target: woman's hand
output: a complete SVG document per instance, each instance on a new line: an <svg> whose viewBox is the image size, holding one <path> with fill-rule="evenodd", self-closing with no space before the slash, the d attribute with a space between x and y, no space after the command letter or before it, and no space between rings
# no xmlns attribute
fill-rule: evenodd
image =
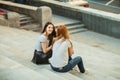
<svg viewBox="0 0 120 80"><path fill-rule="evenodd" d="M40 43L42 44L42 49L44 53L46 53L52 49L52 45L51 44L48 48L45 42Z"/></svg>

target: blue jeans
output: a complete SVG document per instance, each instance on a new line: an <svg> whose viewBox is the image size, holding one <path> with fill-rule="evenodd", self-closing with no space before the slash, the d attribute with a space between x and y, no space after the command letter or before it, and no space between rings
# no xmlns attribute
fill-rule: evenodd
<svg viewBox="0 0 120 80"><path fill-rule="evenodd" d="M69 0L61 0L59 1L65 2L69 2Z"/></svg>
<svg viewBox="0 0 120 80"><path fill-rule="evenodd" d="M82 59L79 55L78 57L74 57L76 58L70 60L67 65L61 68L56 68L51 65L51 67L54 71L61 72L67 72L71 70L77 65L81 73L84 73L85 71Z"/></svg>

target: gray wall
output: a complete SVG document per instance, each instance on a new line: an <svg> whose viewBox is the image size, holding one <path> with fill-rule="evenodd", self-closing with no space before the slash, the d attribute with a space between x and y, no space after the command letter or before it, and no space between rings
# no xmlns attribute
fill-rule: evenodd
<svg viewBox="0 0 120 80"><path fill-rule="evenodd" d="M115 37L120 38L120 15L106 12L94 9L81 7L76 6L72 6L67 3L60 2L54 1L49 2L51 1L41 0L39 1L35 1L34 4L35 6L39 6L37 5L41 6L46 5L50 7L51 7L52 10L54 14L55 14L71 18L76 19L81 21L85 24L87 29L95 31L103 34L107 34L107 35Z"/></svg>
<svg viewBox="0 0 120 80"><path fill-rule="evenodd" d="M83 13L82 16L83 17L82 20L86 26L87 28L87 29L95 31L100 33L109 35L115 37L120 38L120 21L119 20L115 20L107 19L107 18L94 15L88 15L87 13Z"/></svg>
<svg viewBox="0 0 120 80"><path fill-rule="evenodd" d="M49 6L52 10L53 14L55 14L67 17L75 19L81 20L82 16L81 18L81 13L77 8L76 10L73 6L72 8L71 5L66 5L66 3L62 2L55 1L41 0L35 0L33 3L34 6Z"/></svg>
<svg viewBox="0 0 120 80"><path fill-rule="evenodd" d="M0 1L0 7L8 10L23 14L29 15L30 16L39 23L40 23L40 27L43 27L44 26L46 22L51 21L52 21L52 11L50 7L44 6L37 7L31 6L20 4L10 2L4 1Z"/></svg>

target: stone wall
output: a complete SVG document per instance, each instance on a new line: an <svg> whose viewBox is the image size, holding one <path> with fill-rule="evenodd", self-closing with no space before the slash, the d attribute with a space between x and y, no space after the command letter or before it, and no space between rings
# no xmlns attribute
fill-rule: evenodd
<svg viewBox="0 0 120 80"><path fill-rule="evenodd" d="M51 8L50 8L46 6L37 7L31 6L20 4L15 3L7 1L0 1L0 7L8 10L23 14L29 15L30 16L39 23L40 23L40 26L43 27L43 25L47 22L52 20L51 16L52 18L52 12Z"/></svg>
<svg viewBox="0 0 120 80"><path fill-rule="evenodd" d="M68 17L75 19L81 20L81 14L79 10L75 8L74 7L76 6L73 7L72 8L70 4L67 4L63 2L56 1L42 0L34 0L33 5L36 6L45 6L45 5L51 8L54 15L55 14L63 16Z"/></svg>
<svg viewBox="0 0 120 80"><path fill-rule="evenodd" d="M8 26L8 22L3 15L0 15L0 25L7 26Z"/></svg>
<svg viewBox="0 0 120 80"><path fill-rule="evenodd" d="M82 20L86 26L87 28L87 29L95 31L103 34L107 34L107 35L115 37L120 38L120 16L119 18L118 14L115 14L102 11L94 10L94 11L90 9L86 9L88 10L82 13Z"/></svg>
<svg viewBox="0 0 120 80"><path fill-rule="evenodd" d="M115 37L120 38L120 18L118 14L111 13L98 10L94 9L81 7L77 6L73 6L67 3L55 1L50 1L52 2L45 0L35 0L34 3L35 6L42 5L40 6L46 5L50 7L52 9L53 13L59 15L75 19L82 21L86 26L87 29L95 31L103 34L107 34L107 35Z"/></svg>
<svg viewBox="0 0 120 80"><path fill-rule="evenodd" d="M8 20L8 26L16 27L20 27L20 17L18 13L14 12L9 12L7 13L8 17L7 22Z"/></svg>
<svg viewBox="0 0 120 80"><path fill-rule="evenodd" d="M7 17L6 19L4 15L0 15L0 25L7 26L16 27L20 27L20 18L18 13L14 12L9 12L7 13Z"/></svg>

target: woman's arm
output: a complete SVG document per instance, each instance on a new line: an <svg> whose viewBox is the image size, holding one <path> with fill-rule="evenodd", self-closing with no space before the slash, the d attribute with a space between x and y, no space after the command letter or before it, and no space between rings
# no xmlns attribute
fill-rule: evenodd
<svg viewBox="0 0 120 80"><path fill-rule="evenodd" d="M44 42L40 43L42 44L42 49L44 53L46 53L52 49L52 45L48 47L47 48L47 44Z"/></svg>
<svg viewBox="0 0 120 80"><path fill-rule="evenodd" d="M55 44L53 43L59 39L59 37L55 37L55 39L54 37L52 43L48 48L47 45L45 42L40 43L42 44L42 49L44 53L46 53L52 49L52 45Z"/></svg>
<svg viewBox="0 0 120 80"><path fill-rule="evenodd" d="M71 47L68 48L69 57L70 55L71 57L74 53L74 51L73 46L71 41L70 40Z"/></svg>

